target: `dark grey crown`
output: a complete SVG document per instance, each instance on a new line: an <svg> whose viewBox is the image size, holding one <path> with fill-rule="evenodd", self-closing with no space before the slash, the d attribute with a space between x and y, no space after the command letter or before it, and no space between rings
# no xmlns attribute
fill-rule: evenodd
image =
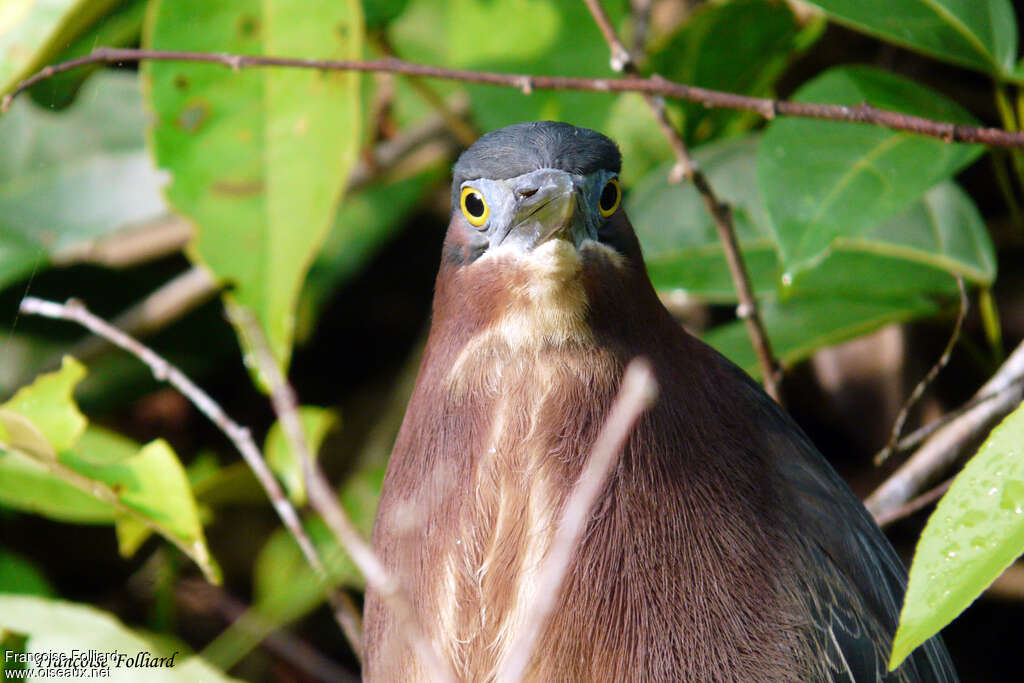
<svg viewBox="0 0 1024 683"><path fill-rule="evenodd" d="M460 156L453 169L453 207L458 205L459 190L462 182L476 178L505 179L514 177L542 168L551 168L584 175L603 169L619 173L621 166L621 156L615 143L601 133L562 122L541 121L516 124L485 134Z"/></svg>

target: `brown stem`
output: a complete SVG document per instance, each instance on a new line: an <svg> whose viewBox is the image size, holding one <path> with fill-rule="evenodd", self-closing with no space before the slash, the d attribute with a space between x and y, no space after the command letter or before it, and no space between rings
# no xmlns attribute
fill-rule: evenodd
<svg viewBox="0 0 1024 683"><path fill-rule="evenodd" d="M731 209L719 199L708 180L692 157L684 141L668 117L663 98L646 92L644 98L678 160L672 176L676 182L685 176L699 192L718 233L738 299L737 315L744 321L762 373L766 392L777 402L782 403L780 369L758 311L757 301L753 293L748 272L737 242ZM619 39L599 0L583 0L609 46L612 68L635 76L639 75L634 59Z"/></svg>
<svg viewBox="0 0 1024 683"><path fill-rule="evenodd" d="M516 88L527 94L536 89L649 94L700 103L709 108L723 108L750 111L768 119L784 116L862 123L910 132L951 142L969 142L997 147L1024 148L1024 134L994 128L964 125L924 118L876 108L870 105L847 106L775 100L741 95L691 86L655 77L610 79L500 73L437 67L395 60L327 60L180 51L132 49L97 47L89 55L46 67L18 84L0 103L0 112L5 111L16 96L36 83L68 70L92 64L148 61L181 61L219 64L234 69L253 67L277 67L370 72L384 72Z"/></svg>

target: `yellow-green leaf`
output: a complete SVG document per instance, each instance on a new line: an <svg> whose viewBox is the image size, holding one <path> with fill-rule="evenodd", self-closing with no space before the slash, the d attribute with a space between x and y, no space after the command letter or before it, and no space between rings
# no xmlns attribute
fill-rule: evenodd
<svg viewBox="0 0 1024 683"><path fill-rule="evenodd" d="M232 284L231 299L256 315L278 360L286 365L293 340L295 307L303 279L331 224L340 196L356 159L360 137L359 79L357 74L297 69L246 69L237 71L210 64L154 62L143 65L147 95L156 116L150 139L158 164L174 176L166 192L172 204L195 223L198 231L189 256L209 267L219 280ZM143 40L149 48L355 60L361 56L363 27L360 3L355 0L280 0L272 3L249 0L224 3L201 0L157 0L151 3Z"/></svg>
<svg viewBox="0 0 1024 683"><path fill-rule="evenodd" d="M41 375L31 384L21 389L9 400L1 406L6 411L18 414L28 419L56 452L72 447L84 430L87 422L73 401L72 394L75 386L86 374L85 368L74 358L65 355L60 370ZM4 424L10 430L10 425Z"/></svg>
<svg viewBox="0 0 1024 683"><path fill-rule="evenodd" d="M976 454L957 477L932 514L920 539L911 567L906 595L889 665L891 670L898 666L912 651L960 614L1024 551L1024 408L1023 404L994 429Z"/></svg>

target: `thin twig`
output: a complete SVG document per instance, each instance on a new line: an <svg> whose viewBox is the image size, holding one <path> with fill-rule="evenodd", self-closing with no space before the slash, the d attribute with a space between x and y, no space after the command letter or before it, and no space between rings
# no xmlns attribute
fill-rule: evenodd
<svg viewBox="0 0 1024 683"><path fill-rule="evenodd" d="M613 71L635 73L633 57L620 40L609 18L599 0L583 0L610 50L610 65Z"/></svg>
<svg viewBox="0 0 1024 683"><path fill-rule="evenodd" d="M781 372L759 314L756 298L753 293L748 272L736 238L731 209L718 198L707 178L691 155L681 136L669 118L662 97L645 93L644 98L678 160L670 180L677 182L685 176L698 191L718 233L738 299L737 314L744 322L761 370L766 391L775 401L781 403ZM583 0L609 46L613 70L639 76L635 60L619 39L600 0Z"/></svg>
<svg viewBox="0 0 1024 683"><path fill-rule="evenodd" d="M956 274L956 278L960 299L960 306L952 333L940 357L915 387L899 412L892 428L889 440L881 451L874 457L874 464L878 466L885 462L895 450L902 435L905 424L911 410L915 406L942 369L948 364L953 350L960 337L963 324L969 309L969 301L963 277Z"/></svg>
<svg viewBox="0 0 1024 683"><path fill-rule="evenodd" d="M511 654L494 679L499 683L515 683L522 680L533 654L535 645L550 614L557 603L572 556L588 521L596 499L603 489L609 472L617 461L635 424L642 414L654 404L658 389L650 364L645 359L639 358L631 362L624 373L619 392L598 435L588 459L564 505L552 545L538 571L535 597L527 608L522 627L509 649Z"/></svg>
<svg viewBox="0 0 1024 683"><path fill-rule="evenodd" d="M894 453L901 453L917 447L936 431L972 409L976 406L998 397L1004 391L1010 389L1024 388L1024 376L1010 383L1002 390L989 393L976 395L962 405L938 417L934 421L920 427L901 439L894 448Z"/></svg>
<svg viewBox="0 0 1024 683"><path fill-rule="evenodd" d="M895 522L911 515L941 498L950 487L953 481L952 477L927 492L918 496L907 503L894 510L881 515L877 516L875 520L879 527L883 528L890 525Z"/></svg>
<svg viewBox="0 0 1024 683"><path fill-rule="evenodd" d="M1024 342L1022 342L1007 359L991 379L976 393L977 398L992 395L991 399L977 404L973 408L934 433L912 457L897 470L864 501L867 508L876 519L883 518L909 501L928 485L950 469L967 446L975 443L991 429L995 423L1020 404L1024 396Z"/></svg>
<svg viewBox="0 0 1024 683"><path fill-rule="evenodd" d="M251 67L276 67L342 71L385 72L513 88L528 94L535 90L564 90L598 92L637 92L695 102L710 108L724 108L753 112L767 119L784 116L869 124L941 139L946 142L968 142L997 147L1024 148L1024 134L994 128L965 125L929 119L877 108L867 104L849 106L787 101L747 96L686 85L655 77L610 79L500 73L438 67L395 60L326 60L218 53L97 47L89 55L48 66L18 84L0 103L0 112L5 111L16 96L36 83L68 70L92 64L148 61L181 61L219 64L235 70Z"/></svg>
<svg viewBox="0 0 1024 683"><path fill-rule="evenodd" d="M265 490L274 508L297 543L305 558L319 578L328 588L328 594L335 609L335 617L347 636L351 619L348 613L358 614L351 602L342 592L329 590L329 577L312 541L303 528L297 513L285 495L283 489L266 464L248 429L233 421L213 399L175 366L143 344L90 312L81 301L70 299L64 304L26 296L19 305L21 313L75 322L135 356L149 367L157 380L168 382L184 395L228 437L245 460ZM361 643L357 640L352 646L357 649Z"/></svg>
<svg viewBox="0 0 1024 683"><path fill-rule="evenodd" d="M183 217L171 214L165 214L115 232L103 234L56 250L51 259L53 264L61 267L82 263L99 265L109 268L123 268L163 258L178 251L192 238L194 231L192 223Z"/></svg>
<svg viewBox="0 0 1024 683"><path fill-rule="evenodd" d="M259 323L251 313L239 306L231 306L228 311L234 323L241 328L252 346L257 368L269 384L272 404L291 448L301 463L310 506L321 516L340 546L345 549L371 586L379 592L387 605L395 614L396 620L427 669L430 681L454 680L454 676L425 635L425 630L395 577L391 575L350 519L312 454L298 412L298 401L294 391L282 372Z"/></svg>

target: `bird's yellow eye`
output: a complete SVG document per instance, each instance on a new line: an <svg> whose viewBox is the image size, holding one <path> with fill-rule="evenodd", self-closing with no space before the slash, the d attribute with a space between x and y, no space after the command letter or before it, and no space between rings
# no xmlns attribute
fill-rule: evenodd
<svg viewBox="0 0 1024 683"><path fill-rule="evenodd" d="M599 198L598 205L599 210L602 217L607 218L611 216L618 208L621 200L621 187L617 178L611 178L605 185Z"/></svg>
<svg viewBox="0 0 1024 683"><path fill-rule="evenodd" d="M462 189L461 198L461 208L468 222L474 226L479 227L485 223L489 215L489 208L482 194L476 189L470 186L468 186Z"/></svg>

